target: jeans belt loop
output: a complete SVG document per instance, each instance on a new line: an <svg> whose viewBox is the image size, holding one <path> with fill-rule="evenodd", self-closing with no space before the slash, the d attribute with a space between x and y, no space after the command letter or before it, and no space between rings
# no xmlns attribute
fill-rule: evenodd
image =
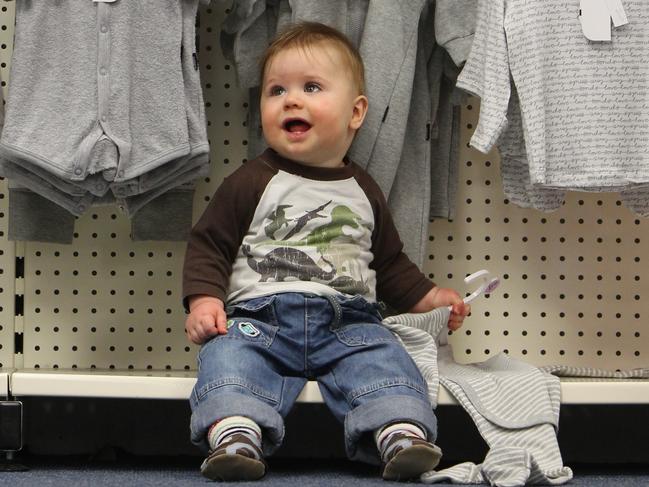
<svg viewBox="0 0 649 487"><path fill-rule="evenodd" d="M333 309L334 314L334 318L330 328L334 329L340 327L342 319L342 308L334 296L330 295L324 295L325 299L329 302Z"/></svg>

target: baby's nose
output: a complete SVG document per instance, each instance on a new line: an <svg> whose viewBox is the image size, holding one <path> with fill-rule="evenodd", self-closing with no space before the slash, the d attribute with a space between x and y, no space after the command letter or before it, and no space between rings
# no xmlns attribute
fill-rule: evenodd
<svg viewBox="0 0 649 487"><path fill-rule="evenodd" d="M290 90L287 94L285 98L285 106L288 107L298 107L302 105L302 95L294 90Z"/></svg>

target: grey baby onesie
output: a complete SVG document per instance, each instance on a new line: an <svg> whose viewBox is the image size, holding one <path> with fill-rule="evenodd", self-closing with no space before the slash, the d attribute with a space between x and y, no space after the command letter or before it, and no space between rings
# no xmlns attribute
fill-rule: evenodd
<svg viewBox="0 0 649 487"><path fill-rule="evenodd" d="M145 37L132 32L139 23L147 23L147 31L161 28L170 41L155 43L152 55L140 58L145 66L131 68L131 79L122 79L130 73L104 74L99 67L94 88L90 78L85 91L97 90L98 100L95 108L106 111L96 121L103 132L90 153L85 179L73 180L57 176L48 165L41 165L10 150L1 164L3 173L13 181L14 205L10 204L10 239L70 242L74 216L86 211L89 206L117 201L131 218L133 239L184 240L191 226L193 191L193 181L208 174L209 153L203 101L195 47L195 21L199 0L145 2L142 9L157 12L147 19L130 12L126 3L83 5L86 23L95 14L95 41L100 55L107 47L124 54L128 36L134 37L133 56L144 47L136 43ZM127 134L135 145L153 133L153 140L144 140L145 150L133 149L131 154L152 153L151 145L163 140L170 154L166 131L185 133L183 154L162 164L144 160L145 172L129 179L127 175L141 172L136 168L130 171L121 151L125 137L111 137L123 129L125 120L138 126ZM32 37L35 22L43 21L43 13L36 5L17 4L16 61L12 67L10 94L19 103L25 95L23 88L13 88L28 71L20 54L26 52L28 58L39 55L30 51L40 46ZM139 115L128 112L140 107L151 90L161 92L149 98L152 104L160 104L162 98L169 99L169 106L181 108L175 118L164 117L165 123L151 117L171 112L169 108L152 106ZM54 229L25 223L42 219L42 212L64 217L67 223ZM71 15L65 5L43 7L58 16ZM40 194L71 212L67 218L56 208L46 204ZM54 103L66 97L65 87L54 86ZM162 80L145 78L152 72L179 82L172 85ZM84 92L73 98L77 110L87 109L89 105L77 102L88 94ZM4 133L2 141L20 140L20 134ZM163 209L168 217L162 220L150 218ZM125 104L127 93L115 94L131 89L134 99ZM102 98L102 88L111 92L108 101ZM148 126L142 124L141 116L150 117ZM76 134L72 131L65 140L75 140ZM124 162L125 172L120 176L119 170ZM36 139L33 149L38 150L38 141L43 139ZM131 158L131 167L139 160ZM110 78L106 89L104 77ZM81 141L80 151L88 141ZM13 218L22 224L11 224ZM30 193L27 188L34 190L37 194ZM79 117L84 121L88 114ZM98 169L102 172L88 174Z"/></svg>
<svg viewBox="0 0 649 487"><path fill-rule="evenodd" d="M189 147L181 62L168 63L178 58L182 36L182 3L175 0L142 0L135 2L96 3L88 1L61 0L57 2L17 2L14 52L11 70L11 83L6 110L6 122L0 142L0 148L6 158L27 161L67 180L82 181L89 174L101 172L106 181L125 181L187 154ZM110 154L90 165L93 148L104 135L117 147L118 157Z"/></svg>

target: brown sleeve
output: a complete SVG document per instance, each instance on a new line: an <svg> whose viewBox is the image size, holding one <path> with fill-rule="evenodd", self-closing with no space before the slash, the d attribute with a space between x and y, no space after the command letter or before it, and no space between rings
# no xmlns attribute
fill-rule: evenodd
<svg viewBox="0 0 649 487"><path fill-rule="evenodd" d="M372 251L374 259L370 265L376 272L376 285L377 299L385 302L400 312L405 312L411 309L435 284L425 276L403 251L403 245L382 192L372 178L359 167L356 178L371 203L374 213L375 226L372 236Z"/></svg>
<svg viewBox="0 0 649 487"><path fill-rule="evenodd" d="M258 159L248 162L226 178L216 191L204 212L191 231L186 250L183 271L183 285L182 296L185 309L189 309L188 298L192 295L202 294L217 297L225 302L227 294L232 266L244 236L249 227L261 196L266 186L276 171Z"/></svg>

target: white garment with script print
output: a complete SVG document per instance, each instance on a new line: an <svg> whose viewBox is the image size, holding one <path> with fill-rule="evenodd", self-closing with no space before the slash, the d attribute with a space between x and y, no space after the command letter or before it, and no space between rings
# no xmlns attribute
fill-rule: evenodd
<svg viewBox="0 0 649 487"><path fill-rule="evenodd" d="M475 38L470 56L458 80L458 86L481 98L479 122L471 141L472 146L485 153L492 148L507 125L507 109L513 83L519 95L531 185L564 189L617 191L649 182L649 42L649 11L646 0L623 0L629 24L613 29L611 42L588 41L582 33L579 15L580 0L480 0Z"/></svg>

